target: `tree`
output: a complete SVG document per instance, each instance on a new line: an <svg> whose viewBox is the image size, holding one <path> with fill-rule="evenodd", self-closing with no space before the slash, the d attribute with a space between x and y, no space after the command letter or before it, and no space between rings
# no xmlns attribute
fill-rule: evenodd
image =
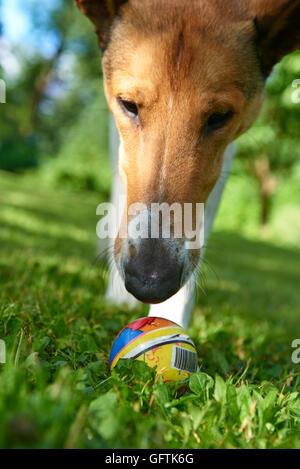
<svg viewBox="0 0 300 469"><path fill-rule="evenodd" d="M7 85L7 104L1 108L0 133L0 168L12 171L18 171L38 165L44 155L55 158L59 153L62 141L69 128L75 124L82 111L95 96L95 80L100 90L100 79L101 73L100 60L96 37L94 38L88 24L72 2L65 0L46 4L35 0L29 0L23 13L29 16L32 26L30 35L31 49L26 43L15 46L13 51L21 65L21 71L17 78L6 77ZM45 48L50 44L50 51ZM68 75L67 79L62 75Z"/></svg>
<svg viewBox="0 0 300 469"><path fill-rule="evenodd" d="M300 52L296 51L283 59L276 67L267 84L267 96L262 110L258 119L251 129L239 139L239 156L243 159L246 170L256 181L260 196L261 210L260 223L262 227L266 226L270 216L273 194L279 189L281 178L289 173L300 156L300 135L299 131L300 111L300 104L292 97L296 94L292 83L300 76Z"/></svg>

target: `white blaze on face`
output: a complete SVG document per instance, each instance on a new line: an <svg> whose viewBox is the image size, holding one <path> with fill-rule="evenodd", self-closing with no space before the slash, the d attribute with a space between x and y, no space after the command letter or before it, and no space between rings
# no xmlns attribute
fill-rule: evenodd
<svg viewBox="0 0 300 469"><path fill-rule="evenodd" d="M169 101L168 112L168 118L166 130L166 135L165 146L163 155L162 159L162 163L160 177L160 193L162 196L163 192L164 185L166 178L166 165L169 148L169 141L171 126L173 115L174 99L172 94Z"/></svg>
<svg viewBox="0 0 300 469"><path fill-rule="evenodd" d="M169 142L171 130L171 126L174 114L174 96L172 93L170 96L168 107L167 125L166 130L166 135L165 146L163 154L161 170L160 181L160 193L162 196L164 186L166 179L167 173L166 175L167 158L169 151ZM182 61L183 53L183 35L179 39L178 49L178 53L176 65L176 71L177 79L179 72Z"/></svg>

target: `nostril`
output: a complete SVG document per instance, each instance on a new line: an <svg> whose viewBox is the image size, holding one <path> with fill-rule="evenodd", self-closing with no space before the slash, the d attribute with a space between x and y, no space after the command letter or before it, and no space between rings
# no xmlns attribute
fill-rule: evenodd
<svg viewBox="0 0 300 469"><path fill-rule="evenodd" d="M130 259L134 258L134 255L135 257L137 253L136 248L132 243L130 245L129 243L128 254L128 259Z"/></svg>

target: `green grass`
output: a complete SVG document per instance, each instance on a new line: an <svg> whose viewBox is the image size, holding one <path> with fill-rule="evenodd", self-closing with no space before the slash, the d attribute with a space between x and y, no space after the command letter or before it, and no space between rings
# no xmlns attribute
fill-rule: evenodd
<svg viewBox="0 0 300 469"><path fill-rule="evenodd" d="M174 388L155 379L155 374L142 363L124 362L111 375L108 368L109 351L114 337L125 324L147 313L145 306L132 310L107 305L103 296L107 274L95 260L96 205L101 202L95 195L71 194L43 189L38 183L0 173L0 337L6 341L7 363L0 366L0 447L39 448L300 448L300 390L299 367L291 362L291 342L300 336L299 272L300 251L295 248L287 248L254 238L248 239L228 230L215 233L208 245L205 294L199 289L196 306L189 332L198 347L201 370L190 381L190 390L180 398Z"/></svg>

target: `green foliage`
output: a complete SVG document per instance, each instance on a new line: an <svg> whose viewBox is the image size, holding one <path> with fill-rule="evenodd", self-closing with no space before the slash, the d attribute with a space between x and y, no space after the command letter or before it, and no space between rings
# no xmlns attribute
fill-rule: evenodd
<svg viewBox="0 0 300 469"><path fill-rule="evenodd" d="M254 124L238 141L239 155L244 163L244 168L250 177L255 180L260 206L260 224L265 227L270 221L274 198L274 194L280 190L285 178L290 177L299 161L300 153L300 143L299 124L300 114L299 91L294 86L299 87L298 77L300 73L300 52L296 51L282 60L275 68L267 82L266 91L266 99L258 118Z"/></svg>
<svg viewBox="0 0 300 469"><path fill-rule="evenodd" d="M107 267L93 261L95 257L95 208L101 200L93 193L74 194L43 188L37 178L29 180L1 173L0 214L1 229L0 236L0 338L6 341L7 363L0 366L0 447L5 448L300 448L300 389L298 366L291 363L291 341L299 335L299 303L298 290L300 253L298 249L279 248L275 244L247 239L230 231L215 234L207 248L207 260L221 278L207 271L206 296L199 292L189 333L195 342L199 353L200 371L191 378L188 390L171 383L163 384L143 362L121 361L111 374L108 367L110 348L119 330L134 319L148 314L143 304L135 310L109 305L103 297L107 276Z"/></svg>
<svg viewBox="0 0 300 469"><path fill-rule="evenodd" d="M72 190L79 190L96 191L108 197L110 192L111 180L111 174L110 161L106 142L108 134L108 119L104 104L102 109L98 94L95 94L95 102L87 106L81 113L77 123L67 131L62 139L60 154L54 159L48 158L41 167L39 171L39 176L49 187L61 187L68 188Z"/></svg>
<svg viewBox="0 0 300 469"><path fill-rule="evenodd" d="M249 238L255 239L259 236L266 240L271 240L277 244L284 246L292 245L295 246L300 246L300 164L295 164L292 171L280 180L277 191L273 195L273 208L269 220L267 229L262 232L259 230L260 216L260 196L256 186L253 182L253 177L245 171L245 167L242 161L237 158L234 162L221 203L221 209L215 224L215 228L232 232L235 231Z"/></svg>
<svg viewBox="0 0 300 469"><path fill-rule="evenodd" d="M266 99L258 118L250 130L239 139L239 155L245 159L252 161L256 158L260 158L263 155L267 155L272 171L283 171L289 169L299 160L300 152L300 135L299 131L300 109L300 103L293 101L293 94L295 94L295 89L292 85L294 80L300 77L300 52L296 51L283 59L275 68L267 82L266 91Z"/></svg>
<svg viewBox="0 0 300 469"><path fill-rule="evenodd" d="M56 172L57 160L66 158L66 163L60 163L71 171L70 151L77 160L74 171L74 188L88 186L88 176L83 176L83 182L78 180L80 170L77 166L91 166L91 146L94 145L93 154L107 152L107 109L104 105L102 86L100 79L101 73L100 54L96 39L89 24L75 7L73 2L66 0L42 6L35 0L31 0L24 13L30 16L32 27L30 42L34 37L40 48L29 50L21 43L11 50L20 65L20 71L17 76L1 76L7 82L7 104L1 105L0 136L0 168L11 171L19 171L38 166L46 160L53 159L54 167L52 173ZM107 170L103 174L103 183L97 171L90 170L94 178L89 188L94 190L103 185L107 188ZM71 140L75 134L81 145L78 154ZM90 124L97 134L91 138ZM61 175L59 171L55 182L61 182ZM74 148L65 149L69 143ZM101 171L101 157L98 166ZM98 129L94 123L95 119L98 123ZM49 43L52 47L49 53ZM79 136L79 121L81 130ZM95 103L99 112L96 112Z"/></svg>

